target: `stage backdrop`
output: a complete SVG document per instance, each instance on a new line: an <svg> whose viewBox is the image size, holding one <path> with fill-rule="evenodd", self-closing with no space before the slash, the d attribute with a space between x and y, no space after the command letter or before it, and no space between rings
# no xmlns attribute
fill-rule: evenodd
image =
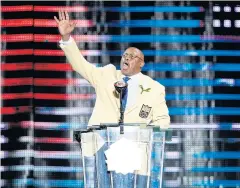
<svg viewBox="0 0 240 188"><path fill-rule="evenodd" d="M239 34L240 22L240 3L228 1L224 2L158 1L117 1L60 1L44 2L32 1L10 2L2 1L1 12L1 72L2 78L1 89L1 187L83 187L83 178L81 156L79 145L72 138L72 129L86 127L89 118L95 101L94 89L79 75L72 70L58 44L60 37L53 17L57 15L57 11L61 8L68 10L72 19L78 21L73 36L88 61L101 67L110 63L119 66L121 54L128 46L135 46L143 50L145 57L144 73L152 77L166 87L166 98L170 113L173 131L173 141L166 144L166 151L164 169L164 187L186 188L191 187L240 187L240 155L239 148L240 138L239 134L240 126L240 88L240 38Z"/></svg>

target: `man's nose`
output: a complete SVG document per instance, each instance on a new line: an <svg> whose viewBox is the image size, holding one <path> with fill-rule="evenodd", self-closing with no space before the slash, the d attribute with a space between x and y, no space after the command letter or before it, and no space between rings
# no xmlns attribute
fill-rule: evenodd
<svg viewBox="0 0 240 188"><path fill-rule="evenodd" d="M128 61L129 61L129 56L125 56L124 59Z"/></svg>

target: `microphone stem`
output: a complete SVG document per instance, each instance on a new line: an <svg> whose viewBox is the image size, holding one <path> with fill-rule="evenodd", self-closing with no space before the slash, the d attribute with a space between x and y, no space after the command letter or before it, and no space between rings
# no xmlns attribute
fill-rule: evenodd
<svg viewBox="0 0 240 188"><path fill-rule="evenodd" d="M119 122L120 130L120 134L124 134L124 123L123 125L124 119L124 111L122 101L122 96L123 92L121 90L120 95L120 117Z"/></svg>

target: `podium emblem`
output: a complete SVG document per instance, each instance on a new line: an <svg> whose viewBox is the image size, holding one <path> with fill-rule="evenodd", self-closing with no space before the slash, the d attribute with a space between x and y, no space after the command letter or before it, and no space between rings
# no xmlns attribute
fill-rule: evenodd
<svg viewBox="0 0 240 188"><path fill-rule="evenodd" d="M143 104L141 109L139 115L141 118L147 118L150 112L152 107L151 107L147 105L145 105Z"/></svg>

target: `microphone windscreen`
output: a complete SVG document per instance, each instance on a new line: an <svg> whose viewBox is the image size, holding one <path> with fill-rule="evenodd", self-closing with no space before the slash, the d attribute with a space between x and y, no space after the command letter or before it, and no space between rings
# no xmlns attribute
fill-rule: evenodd
<svg viewBox="0 0 240 188"><path fill-rule="evenodd" d="M120 93L126 90L126 89L128 85L126 82L122 81L118 81L114 83L114 86L116 90Z"/></svg>

